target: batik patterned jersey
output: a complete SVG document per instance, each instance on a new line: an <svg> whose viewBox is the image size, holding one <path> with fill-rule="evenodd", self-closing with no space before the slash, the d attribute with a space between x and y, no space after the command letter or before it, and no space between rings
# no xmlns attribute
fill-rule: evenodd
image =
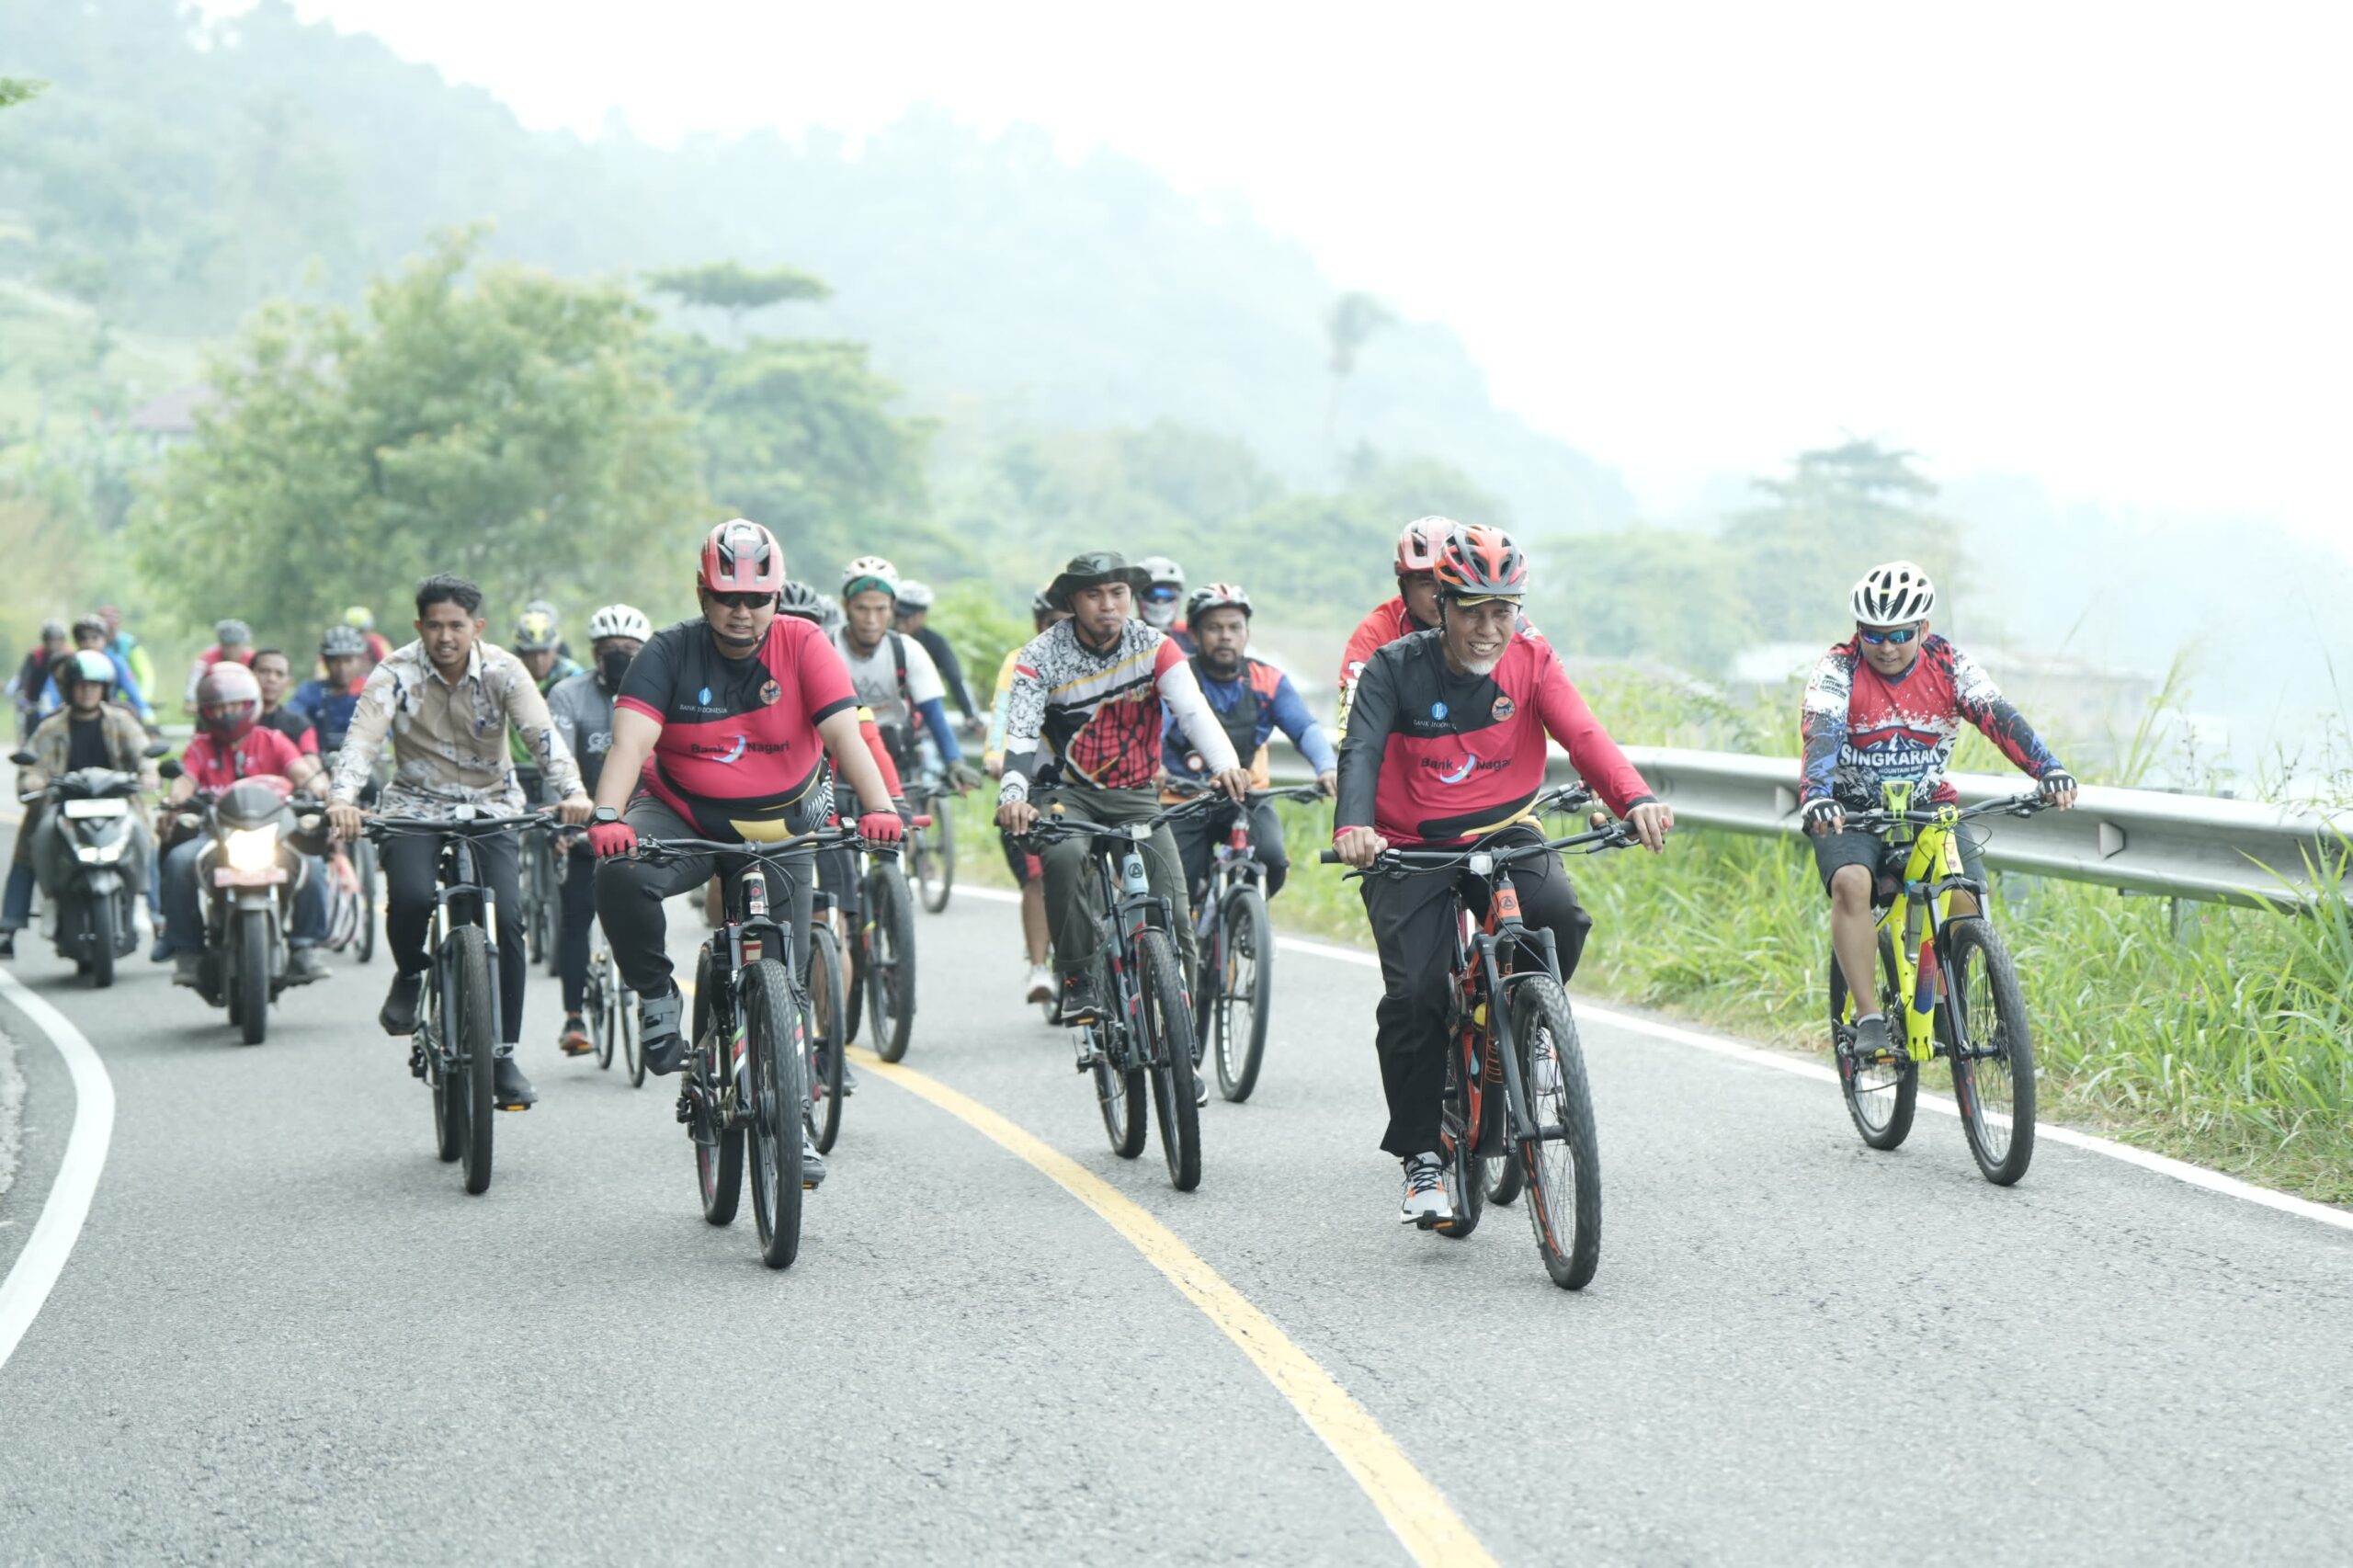
<svg viewBox="0 0 2353 1568"><path fill-rule="evenodd" d="M1107 790L1147 786L1161 763L1165 707L1212 773L1238 766L1234 750L1200 692L1189 664L1176 642L1137 619L1130 619L1109 649L1099 652L1086 646L1068 619L1046 630L1020 650L1009 695L1001 802L1026 799L1031 779L1051 756L1067 779Z"/></svg>
<svg viewBox="0 0 2353 1568"><path fill-rule="evenodd" d="M1891 679L1870 666L1856 641L1835 646L1819 662L1804 691L1801 724L1803 746L1802 801L1832 796L1847 810L1870 810L1883 805L1882 781L1907 779L1930 801L1951 801L1957 793L1944 778L1964 720L1981 731L2020 769L2037 779L2061 764L1982 668L1940 636L1930 635L1906 672Z"/></svg>

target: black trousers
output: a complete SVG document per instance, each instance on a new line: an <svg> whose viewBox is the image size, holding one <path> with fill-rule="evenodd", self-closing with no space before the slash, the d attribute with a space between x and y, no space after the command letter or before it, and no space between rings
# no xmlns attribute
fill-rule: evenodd
<svg viewBox="0 0 2353 1568"><path fill-rule="evenodd" d="M1239 807L1229 804L1171 824L1188 892L1201 887L1208 878L1216 846L1228 835ZM1250 808L1254 857L1265 869L1265 893L1269 899L1279 892L1287 879L1290 864L1281 824L1271 801L1260 801Z"/></svg>
<svg viewBox="0 0 2353 1568"><path fill-rule="evenodd" d="M390 838L380 847L386 898L386 932L391 951L402 974L418 974L428 967L427 941L437 894L437 864L441 840L435 835L403 835ZM517 837L513 829L469 835L477 876L494 899L502 1011L501 1041L511 1046L519 1040L529 963L517 877Z"/></svg>
<svg viewBox="0 0 2353 1568"><path fill-rule="evenodd" d="M1438 1150L1444 1085L1449 971L1455 946L1448 923L1457 889L1474 917L1483 918L1488 899L1485 882L1469 877L1430 873L1394 880L1370 876L1359 883L1380 957L1385 993L1376 1010L1377 1046L1390 1117L1381 1147L1402 1158ZM1511 872L1525 925L1552 930L1564 984L1577 967L1591 925L1557 856L1524 861Z"/></svg>
<svg viewBox="0 0 2353 1568"><path fill-rule="evenodd" d="M557 957L563 1004L567 1017L578 1014L583 1005L593 929L597 919L595 884L597 860L583 837L575 840L563 863L560 896L561 921L557 938Z"/></svg>
<svg viewBox="0 0 2353 1568"><path fill-rule="evenodd" d="M595 880L595 903L615 961L627 983L642 997L665 994L674 983L674 967L666 950L665 898L700 888L720 869L716 856L705 854L682 857L661 864L619 858L598 861ZM805 859L779 865L770 876L770 908L779 915L789 909L794 946L793 971L797 976L805 971L811 909L812 869ZM699 838L703 835L661 801L642 793L629 804L624 820L642 838ZM782 873L783 887L777 886L777 873Z"/></svg>

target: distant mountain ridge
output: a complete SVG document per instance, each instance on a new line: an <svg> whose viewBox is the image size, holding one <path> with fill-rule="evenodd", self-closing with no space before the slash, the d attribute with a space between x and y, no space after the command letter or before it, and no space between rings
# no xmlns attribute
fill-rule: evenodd
<svg viewBox="0 0 2353 1568"><path fill-rule="evenodd" d="M528 131L496 98L396 57L378 39L302 23L278 0L224 24L205 25L171 0L0 0L0 65L53 82L40 103L0 122L0 276L71 277L128 324L219 335L258 299L311 285L344 298L438 227L494 218L493 251L577 275L734 257L806 267L837 287L836 300L777 321L866 339L916 406L1009 428L1095 428L1169 419L1245 438L1292 483L1326 486L1356 448L1448 460L1507 503L1518 524L1545 533L1610 528L1633 516L1633 500L1613 472L1494 405L1483 373L1452 331L1435 323L1400 323L1366 344L1327 437L1331 382L1324 320L1337 292L1304 249L1260 226L1237 202L1186 197L1141 163L1106 153L1067 163L1042 131L1019 127L990 139L938 110L916 111L849 153L839 136L702 138L666 151L616 132L596 141Z"/></svg>

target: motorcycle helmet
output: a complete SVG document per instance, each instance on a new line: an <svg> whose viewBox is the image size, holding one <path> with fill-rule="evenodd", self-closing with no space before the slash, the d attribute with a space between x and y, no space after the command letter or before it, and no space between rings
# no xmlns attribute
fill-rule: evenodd
<svg viewBox="0 0 2353 1568"><path fill-rule="evenodd" d="M99 650L85 649L71 654L55 672L60 692L70 702L70 685L77 683L98 684L106 689L100 700L110 700L119 681L114 661Z"/></svg>
<svg viewBox="0 0 2353 1568"><path fill-rule="evenodd" d="M224 660L208 666L197 687L199 727L218 741L230 744L242 739L251 733L257 722L261 705L261 694L257 681L248 667Z"/></svg>

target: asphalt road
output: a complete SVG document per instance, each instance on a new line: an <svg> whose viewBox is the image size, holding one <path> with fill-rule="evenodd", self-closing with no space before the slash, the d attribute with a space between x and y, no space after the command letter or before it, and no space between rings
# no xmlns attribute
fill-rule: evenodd
<svg viewBox="0 0 2353 1568"><path fill-rule="evenodd" d="M112 1148L79 1246L0 1380L0 1562L1406 1562L1406 1553L1350 1472L1235 1344L1106 1221L1001 1144L869 1068L792 1270L762 1267L750 1224L705 1226L670 1088L556 1056L553 983L535 982L525 1054L542 1102L499 1122L495 1186L473 1199L432 1154L427 1099L373 1022L385 961L292 994L258 1050L142 960L112 993L90 994L33 941L15 968L77 1023L103 1056L119 1100ZM921 926L922 1003L908 1063L1022 1126L1158 1218L1362 1404L1498 1562L1665 1563L2353 1562L2353 1236L2054 1145L2016 1190L1984 1185L1950 1118L1927 1116L1903 1152L1863 1150L1827 1086L1588 1022L1607 1186L1602 1272L1582 1295L1550 1286L1518 1210L1495 1211L1461 1244L1399 1228L1370 1040L1374 973L1323 956L1285 953L1267 1069L1251 1104L1206 1110L1207 1176L1197 1194L1174 1193L1158 1159L1116 1160L1063 1038L1017 1001L1013 910L965 895ZM27 1160L0 1233L0 1267L14 1258L68 1116L65 1076L26 1018L6 1009L28 1079Z"/></svg>

